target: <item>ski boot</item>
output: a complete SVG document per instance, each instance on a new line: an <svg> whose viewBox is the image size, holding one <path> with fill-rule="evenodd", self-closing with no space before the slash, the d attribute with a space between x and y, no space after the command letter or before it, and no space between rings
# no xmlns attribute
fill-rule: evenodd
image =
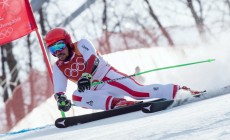
<svg viewBox="0 0 230 140"><path fill-rule="evenodd" d="M120 98L114 98L112 101L111 105L111 109L114 109L128 106L133 105L137 103L137 101L127 101L126 99Z"/></svg>
<svg viewBox="0 0 230 140"><path fill-rule="evenodd" d="M179 91L181 89L187 91L188 91L195 97L201 97L199 96L206 92L206 90L202 91L198 91L192 90L189 88L185 86L181 86L183 87L179 87Z"/></svg>

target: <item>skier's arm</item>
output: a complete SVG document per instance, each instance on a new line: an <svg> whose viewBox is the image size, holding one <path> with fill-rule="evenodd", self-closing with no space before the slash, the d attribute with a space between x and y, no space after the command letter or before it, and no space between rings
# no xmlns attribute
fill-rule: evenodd
<svg viewBox="0 0 230 140"><path fill-rule="evenodd" d="M54 90L54 94L55 92L54 96L57 102L58 108L60 111L64 111L64 112L68 111L71 107L71 101L67 99L66 95L65 95L67 84L67 79L66 77L60 70L57 66L56 63L53 67L53 78Z"/></svg>
<svg viewBox="0 0 230 140"><path fill-rule="evenodd" d="M53 78L54 92L55 96L57 94L65 94L67 85L67 81L68 79L66 77L60 70L57 66L56 63L53 67Z"/></svg>
<svg viewBox="0 0 230 140"><path fill-rule="evenodd" d="M99 63L99 60L95 49L92 43L89 41L85 39L81 39L78 43L78 49L80 53L81 53L83 57L86 62L86 67L85 72L91 74L93 74L96 70L97 67Z"/></svg>
<svg viewBox="0 0 230 140"><path fill-rule="evenodd" d="M78 42L77 49L81 55L82 55L86 63L85 65L86 65L85 73L83 73L81 77L79 79L77 83L78 85L78 91L80 92L84 92L85 90L89 90L91 88L92 76L96 71L99 64L99 59L98 59L96 51L94 47L91 42L85 39L82 39Z"/></svg>

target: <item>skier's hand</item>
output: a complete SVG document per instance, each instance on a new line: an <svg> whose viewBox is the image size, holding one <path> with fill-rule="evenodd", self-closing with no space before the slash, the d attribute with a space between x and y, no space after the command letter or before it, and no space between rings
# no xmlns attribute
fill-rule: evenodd
<svg viewBox="0 0 230 140"><path fill-rule="evenodd" d="M78 87L78 91L80 92L84 92L86 90L90 90L91 86L91 83L92 75L88 73L83 73L81 77L80 78L77 83Z"/></svg>
<svg viewBox="0 0 230 140"><path fill-rule="evenodd" d="M57 101L58 108L60 111L64 111L64 112L68 111L71 107L71 101L67 99L67 97L63 94L55 94L55 98Z"/></svg>

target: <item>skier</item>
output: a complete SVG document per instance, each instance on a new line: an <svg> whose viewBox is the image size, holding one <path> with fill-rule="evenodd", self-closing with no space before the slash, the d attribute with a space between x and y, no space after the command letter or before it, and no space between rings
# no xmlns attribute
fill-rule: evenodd
<svg viewBox="0 0 230 140"><path fill-rule="evenodd" d="M162 85L160 84L142 85L138 83L132 78L127 78L120 80L114 81L104 84L100 84L95 86L91 86L91 83L101 81L105 81L116 78L122 77L127 75L117 70L106 61L103 58L95 49L91 42L86 39L82 39L76 42L72 42L70 34L66 30L62 28L54 28L47 33L45 40L48 49L52 55L58 58L58 59L52 68L53 68L54 96L57 101L58 109L65 112L71 108L71 102L65 95L67 84L68 79L77 84L78 88L73 92L72 96L72 100L75 105L78 106L91 109L95 109L108 110L124 106L132 105L136 103L136 101L129 101L123 98L126 96L130 97L134 99L139 100L154 98L159 98L174 99L176 95L178 90L183 89L192 91L186 87L181 87L177 85L173 84Z"/></svg>

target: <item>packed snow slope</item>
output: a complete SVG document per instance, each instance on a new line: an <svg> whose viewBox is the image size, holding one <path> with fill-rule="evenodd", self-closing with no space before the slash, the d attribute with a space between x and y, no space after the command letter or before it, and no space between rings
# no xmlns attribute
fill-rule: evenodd
<svg viewBox="0 0 230 140"><path fill-rule="evenodd" d="M62 140L66 139L71 140L109 140L107 139L115 140L119 140L123 139L130 140L166 140L183 140L188 139L201 140L205 139L228 140L230 136L230 112L229 108L230 104L230 94L224 95L180 106L152 114L145 114L141 112L137 112L93 122L63 129L59 129L52 126L48 126L42 129L38 129L33 131L3 137L2 139L15 140ZM230 92L229 88L228 90L229 94Z"/></svg>
<svg viewBox="0 0 230 140"><path fill-rule="evenodd" d="M145 84L156 83L164 84L171 83L176 83L180 85L185 85L197 90L201 90L205 89L209 92L199 99L191 99L183 105L172 108L167 110L152 114L145 114L141 112L137 112L85 124L64 129L56 129L53 125L55 118L60 117L60 113L56 111L56 104L52 98L45 103L41 105L16 126L10 133L0 135L1 139L15 139L19 140L34 139L53 139L57 140L62 139L74 140L79 139L106 139L131 139L146 139L150 140L161 139L209 139L228 139L230 136L230 94L230 87L222 88L230 84L230 66L228 63L230 59L230 49L227 45L221 44L218 45L208 45L197 47L177 47L173 48L167 47L159 47L148 49L142 49L119 52L105 56L109 62L120 70L129 74L133 74L136 66L140 66L142 71L168 66L211 59L217 59L213 62L200 64L149 73L142 76L145 78ZM176 99L183 99L189 97L189 94L185 92L179 92ZM78 110L74 115L79 115L83 113ZM69 92L75 88L70 84Z"/></svg>

